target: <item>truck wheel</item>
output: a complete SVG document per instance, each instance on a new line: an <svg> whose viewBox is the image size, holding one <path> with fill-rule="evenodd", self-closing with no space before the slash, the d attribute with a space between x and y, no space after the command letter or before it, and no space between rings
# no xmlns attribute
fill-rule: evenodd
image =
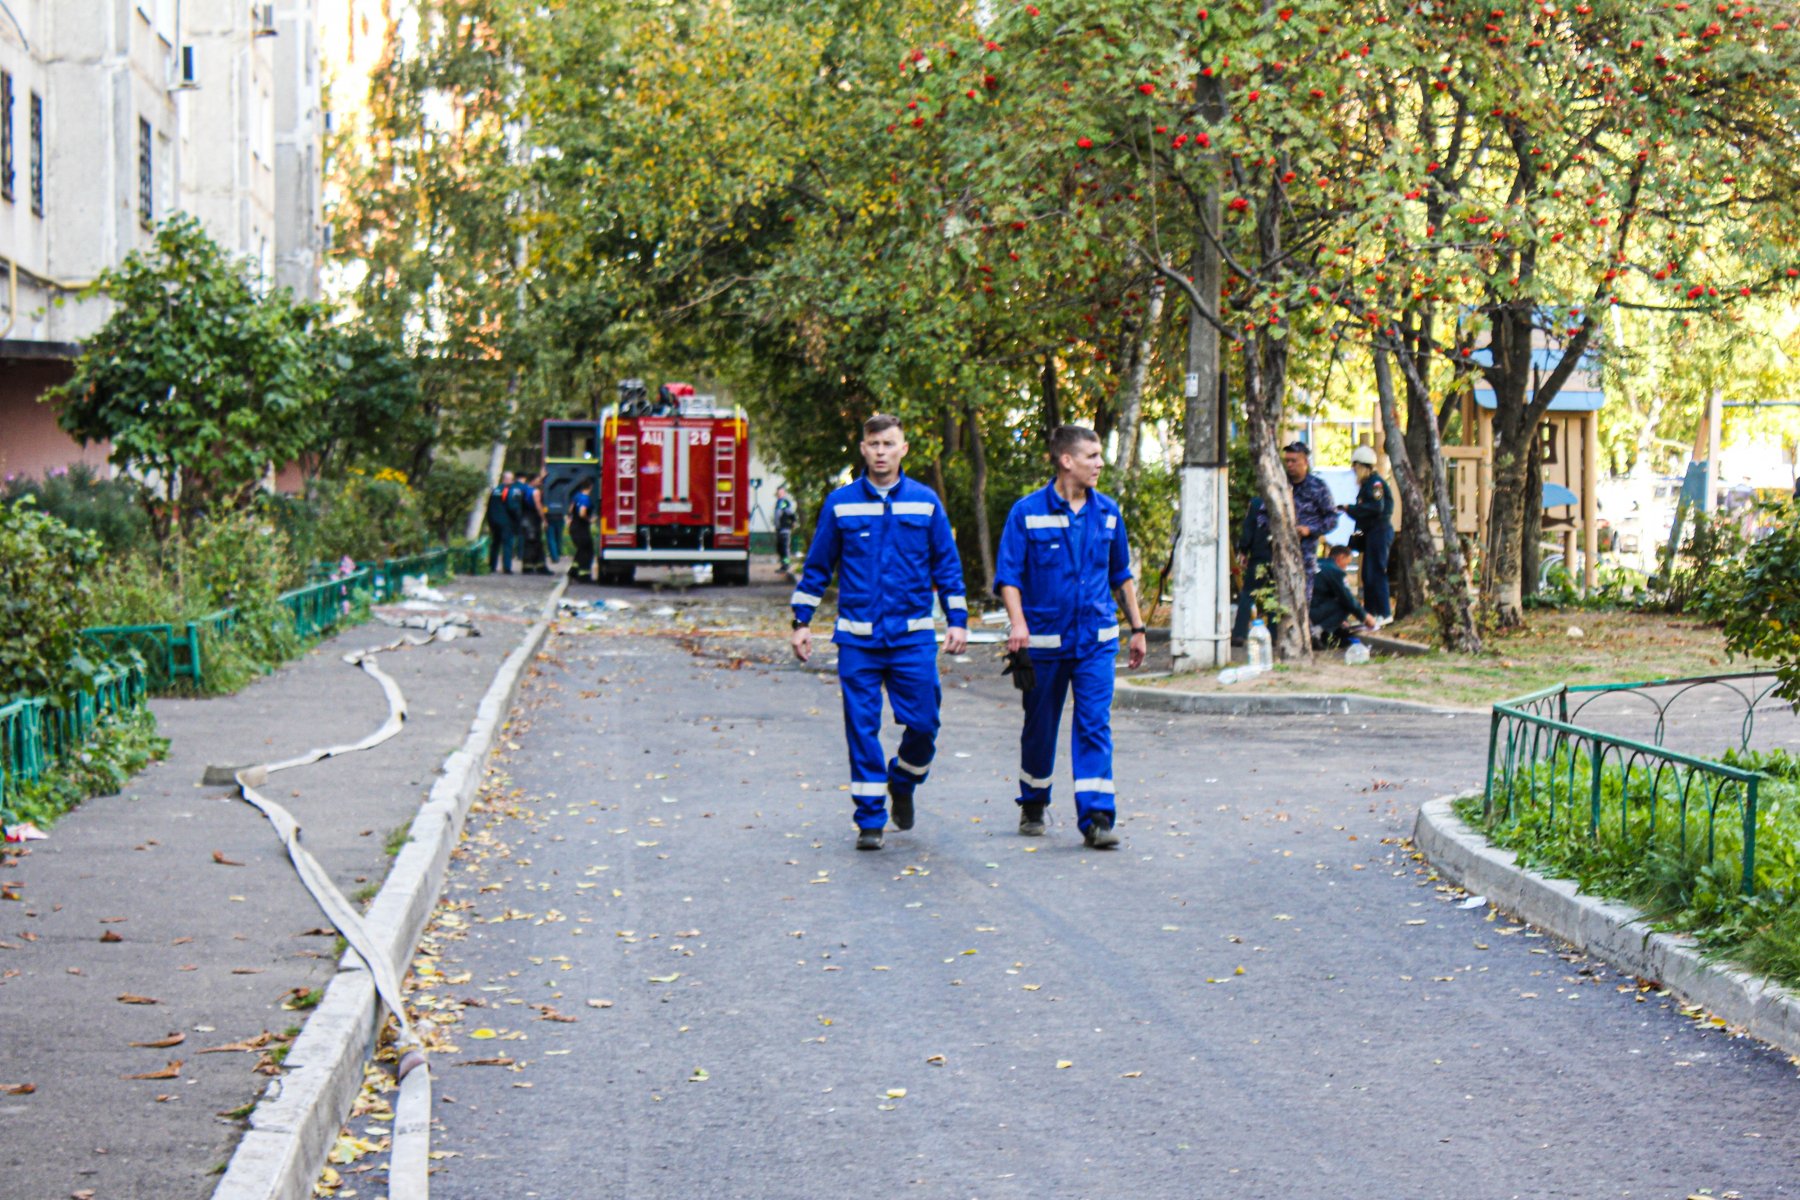
<svg viewBox="0 0 1800 1200"><path fill-rule="evenodd" d="M632 564L611 564L601 563L598 572L598 582L604 586L624 586L633 583L635 568Z"/></svg>
<svg viewBox="0 0 1800 1200"><path fill-rule="evenodd" d="M740 563L721 563L714 566L714 580L717 585L740 587L749 585L750 579L749 563L745 561Z"/></svg>

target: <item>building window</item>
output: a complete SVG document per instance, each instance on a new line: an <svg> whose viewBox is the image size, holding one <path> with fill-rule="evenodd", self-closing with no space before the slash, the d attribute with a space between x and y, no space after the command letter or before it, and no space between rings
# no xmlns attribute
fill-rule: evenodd
<svg viewBox="0 0 1800 1200"><path fill-rule="evenodd" d="M13 87L13 77L10 73L0 72L0 199L12 201L14 197Z"/></svg>
<svg viewBox="0 0 1800 1200"><path fill-rule="evenodd" d="M152 126L148 120L140 118L138 156L140 223L146 228L152 228L154 221L153 157L154 141Z"/></svg>
<svg viewBox="0 0 1800 1200"><path fill-rule="evenodd" d="M44 118L43 97L34 91L29 97L29 154L29 177L31 209L34 215L42 217L45 212L44 179Z"/></svg>

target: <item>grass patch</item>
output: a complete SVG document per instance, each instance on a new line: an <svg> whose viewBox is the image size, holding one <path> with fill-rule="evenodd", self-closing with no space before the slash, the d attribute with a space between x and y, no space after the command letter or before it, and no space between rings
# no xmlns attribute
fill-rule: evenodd
<svg viewBox="0 0 1800 1200"><path fill-rule="evenodd" d="M1755 669L1757 664L1729 657L1720 629L1692 618L1626 611L1538 610L1531 612L1526 627L1488 634L1485 652L1471 657L1437 651L1414 657L1377 657L1362 666L1345 666L1340 651L1321 651L1309 666L1282 665L1252 681L1228 686L1231 691L1353 693L1439 705L1477 707L1560 683L1627 682ZM1406 640L1428 645L1433 634L1428 617L1414 616L1385 631ZM1227 690L1210 671L1159 683L1195 691Z"/></svg>
<svg viewBox="0 0 1800 1200"><path fill-rule="evenodd" d="M410 822L397 826L388 832L384 845L385 853L390 857L397 857L403 848L410 840Z"/></svg>
<svg viewBox="0 0 1800 1200"><path fill-rule="evenodd" d="M1717 761L1759 772L1755 896L1741 891L1741 808L1735 800L1719 805L1710 860L1707 854L1707 801L1691 798L1683 838L1679 804L1680 782L1670 774L1656 782L1636 772L1628 781L1611 761L1602 771L1602 815L1597 834L1590 831L1589 767L1584 756L1576 755L1573 790L1568 789L1568 771L1543 767L1519 788L1510 820L1496 802L1496 820L1484 823L1481 796L1458 800L1457 814L1497 845L1517 852L1521 863L1549 875L1574 880L1585 893L1626 902L1641 910L1660 929L1692 935L1709 954L1791 987L1800 987L1800 757L1777 750L1725 753ZM1653 825L1651 783L1656 785Z"/></svg>

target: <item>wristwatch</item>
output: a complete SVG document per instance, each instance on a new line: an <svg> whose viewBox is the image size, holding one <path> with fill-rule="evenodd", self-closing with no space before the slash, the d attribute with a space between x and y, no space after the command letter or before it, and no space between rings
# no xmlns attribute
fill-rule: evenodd
<svg viewBox="0 0 1800 1200"><path fill-rule="evenodd" d="M791 627L794 631L809 627L809 622L794 618L791 623Z"/></svg>
<svg viewBox="0 0 1800 1200"><path fill-rule="evenodd" d="M1147 634L1147 627L1143 626L1134 626L1130 628L1130 633L1133 635Z"/></svg>

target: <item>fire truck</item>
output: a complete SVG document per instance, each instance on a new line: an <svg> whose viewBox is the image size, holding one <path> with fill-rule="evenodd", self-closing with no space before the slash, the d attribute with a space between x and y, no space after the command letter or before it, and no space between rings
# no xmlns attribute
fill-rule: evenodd
<svg viewBox="0 0 1800 1200"><path fill-rule="evenodd" d="M652 398L642 380L622 381L618 400L596 421L545 421L542 433L547 508L564 515L579 479L594 479L599 517L594 539L601 583L629 583L639 565L710 565L715 583L738 586L749 583L750 508L748 427L741 409L724 409L686 383L665 383Z"/></svg>

